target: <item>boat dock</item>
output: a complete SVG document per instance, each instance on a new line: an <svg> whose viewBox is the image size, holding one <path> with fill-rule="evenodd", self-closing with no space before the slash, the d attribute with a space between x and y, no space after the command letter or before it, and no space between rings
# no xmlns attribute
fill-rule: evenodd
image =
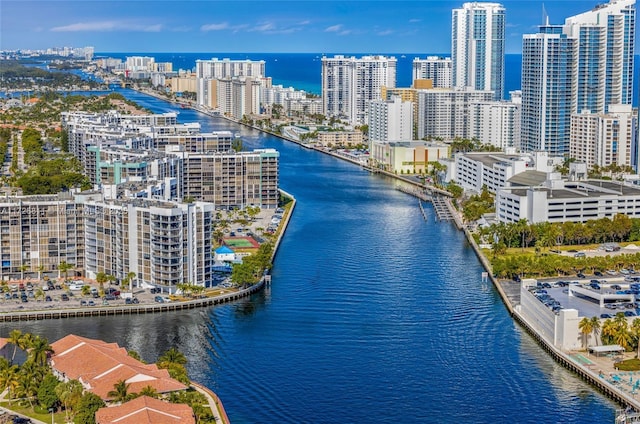
<svg viewBox="0 0 640 424"><path fill-rule="evenodd" d="M435 194L431 196L431 201L433 205L438 221L451 221L455 219L446 198L440 195Z"/></svg>

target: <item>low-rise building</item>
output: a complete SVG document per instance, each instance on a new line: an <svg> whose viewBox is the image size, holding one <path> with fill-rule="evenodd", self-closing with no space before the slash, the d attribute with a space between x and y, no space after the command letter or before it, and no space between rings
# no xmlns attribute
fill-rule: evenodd
<svg viewBox="0 0 640 424"><path fill-rule="evenodd" d="M338 146L351 147L361 145L363 142L363 134L359 131L318 131L317 144L324 147L333 147Z"/></svg>
<svg viewBox="0 0 640 424"><path fill-rule="evenodd" d="M110 392L114 391L114 386L120 381L124 381L129 386L129 393L138 393L147 386L153 388L158 394L167 394L173 392L186 390L187 386L169 376L169 372L165 369L160 369L154 364L145 364L129 356L126 350L115 343L108 343L75 335L69 335L51 344L54 353L51 357L50 363L53 374L62 381L77 380L82 384L83 388L95 394L105 401L111 400Z"/></svg>
<svg viewBox="0 0 640 424"><path fill-rule="evenodd" d="M453 179L466 190L479 193L485 185L491 194L507 185L507 181L513 176L529 170L534 170L545 173L554 171L555 167L563 162L563 158L550 158L546 152L536 152L532 154L516 154L512 149L511 153L485 152L460 153L455 155L455 172Z"/></svg>
<svg viewBox="0 0 640 424"><path fill-rule="evenodd" d="M444 143L435 143L420 141L407 141L405 142L391 142L387 143L379 142L372 142L370 149L370 161L374 167L379 167L391 172L402 174L411 174L428 172L429 168L429 162L436 162L449 156L449 146Z"/></svg>
<svg viewBox="0 0 640 424"><path fill-rule="evenodd" d="M95 419L96 424L155 424L159 423L168 424L196 424L193 410L189 405L181 404L171 403L146 396L142 396L119 405L101 408L96 412Z"/></svg>

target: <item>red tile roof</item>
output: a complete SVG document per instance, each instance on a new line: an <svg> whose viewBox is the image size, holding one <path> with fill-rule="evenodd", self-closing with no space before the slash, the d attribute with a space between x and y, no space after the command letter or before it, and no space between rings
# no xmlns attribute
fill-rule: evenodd
<svg viewBox="0 0 640 424"><path fill-rule="evenodd" d="M106 424L110 423L125 424L194 424L195 420L192 408L184 404L174 404L155 399L147 396L143 396L117 406L102 408L97 411L95 416L97 424Z"/></svg>
<svg viewBox="0 0 640 424"><path fill-rule="evenodd" d="M114 389L114 384L123 379L129 386L128 393L138 393L142 388L149 386L153 388L160 394L187 389L185 385L170 377L167 370L158 368L155 364L145 364L129 356L124 348L119 347L116 343L108 343L73 335L69 335L55 342L51 345L54 351L51 361L52 368L69 379L76 379L80 381L91 391L105 400L109 399L108 393Z"/></svg>

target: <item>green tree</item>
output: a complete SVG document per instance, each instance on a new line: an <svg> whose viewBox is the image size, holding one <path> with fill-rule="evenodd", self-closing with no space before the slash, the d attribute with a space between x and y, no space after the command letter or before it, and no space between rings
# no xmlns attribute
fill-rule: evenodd
<svg viewBox="0 0 640 424"><path fill-rule="evenodd" d="M64 275L65 281L68 277L68 271L72 270L74 267L75 269L74 265L70 264L65 261L63 261L59 263L58 267L59 273L59 278L61 273L65 274Z"/></svg>
<svg viewBox="0 0 640 424"><path fill-rule="evenodd" d="M8 342L9 343L13 345L13 351L10 362L13 363L15 356L17 352L17 349L21 343L22 337L23 335L21 331L17 329L14 329L9 333Z"/></svg>
<svg viewBox="0 0 640 424"><path fill-rule="evenodd" d="M28 360L42 367L46 366L49 355L53 353L53 350L51 346L48 342L46 338L40 336L36 336L31 344L30 348L28 352Z"/></svg>
<svg viewBox="0 0 640 424"><path fill-rule="evenodd" d="M41 407L44 409L56 408L60 401L55 391L59 381L53 374L47 373L44 377L38 389L37 394L38 401Z"/></svg>
<svg viewBox="0 0 640 424"><path fill-rule="evenodd" d="M175 363L175 364L186 365L187 360L184 354L174 347L171 347L159 357L157 363L160 368L160 364Z"/></svg>
<svg viewBox="0 0 640 424"><path fill-rule="evenodd" d="M114 390L108 392L107 395L113 402L126 402L129 398L130 395L128 391L130 385L124 380L118 380L114 385Z"/></svg>
<svg viewBox="0 0 640 424"><path fill-rule="evenodd" d="M78 412L74 419L74 423L79 424L96 424L95 415L98 410L106 406L105 402L97 395L90 392L86 392L80 399L78 403Z"/></svg>
<svg viewBox="0 0 640 424"><path fill-rule="evenodd" d="M20 385L20 380L19 367L16 365L9 365L8 362L0 361L0 387L4 390L8 390L8 394L10 399L15 399L16 393L19 389Z"/></svg>
<svg viewBox="0 0 640 424"><path fill-rule="evenodd" d="M159 394L156 389L150 386L146 386L142 388L138 394L138 396L146 396L154 398L158 398Z"/></svg>
<svg viewBox="0 0 640 424"><path fill-rule="evenodd" d="M588 338L589 336L592 332L593 331L592 322L589 318L585 317L579 322L578 327L583 337L583 347L587 347Z"/></svg>
<svg viewBox="0 0 640 424"><path fill-rule="evenodd" d="M67 382L62 382L57 385L55 389L55 392L64 408L65 412L66 421L71 421L78 410L78 405L83 393L83 388L81 383L77 380L71 380Z"/></svg>

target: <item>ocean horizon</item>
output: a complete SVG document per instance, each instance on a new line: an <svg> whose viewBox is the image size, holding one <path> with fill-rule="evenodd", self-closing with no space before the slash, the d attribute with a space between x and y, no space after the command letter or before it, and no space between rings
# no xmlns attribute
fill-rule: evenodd
<svg viewBox="0 0 640 424"><path fill-rule="evenodd" d="M108 52L96 52L95 57L108 57L124 59L128 56L147 56L154 57L157 62L171 62L175 71L181 69L194 71L196 60L208 60L213 58L239 60L243 59L254 60L265 60L266 74L273 79L273 85L282 85L318 95L321 95L321 60L323 56L331 57L338 54L349 56L380 55L397 57L396 87L410 87L412 82L412 63L414 58L424 58L432 56L450 57L450 54L436 53L258 53L213 53L209 52L191 53ZM521 54L505 54L505 99L509 100L509 92L521 89ZM636 55L634 66L634 90L633 105L638 106L638 79L640 72L640 55Z"/></svg>

